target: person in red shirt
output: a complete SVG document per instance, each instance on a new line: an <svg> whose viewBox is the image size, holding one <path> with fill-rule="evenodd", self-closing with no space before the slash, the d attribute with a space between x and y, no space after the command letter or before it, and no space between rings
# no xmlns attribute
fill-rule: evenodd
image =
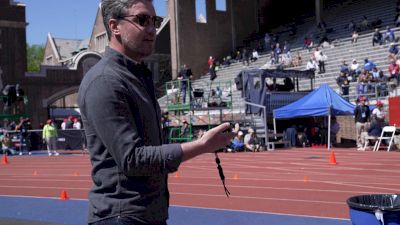
<svg viewBox="0 0 400 225"><path fill-rule="evenodd" d="M398 64L393 60L389 66L388 71L390 75L389 77L389 81L393 79L396 79L397 83L397 87L400 83L400 79L399 81L400 77L399 76L400 72L400 68Z"/></svg>

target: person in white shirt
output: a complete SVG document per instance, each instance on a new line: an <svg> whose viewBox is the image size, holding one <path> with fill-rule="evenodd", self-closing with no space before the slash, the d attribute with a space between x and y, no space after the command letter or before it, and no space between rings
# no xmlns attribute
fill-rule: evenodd
<svg viewBox="0 0 400 225"><path fill-rule="evenodd" d="M316 61L315 60L311 58L307 63L306 68L306 70L311 70L315 71L316 70L318 66Z"/></svg>
<svg viewBox="0 0 400 225"><path fill-rule="evenodd" d="M64 130L66 129L66 125L67 119L65 118L61 124L61 129Z"/></svg>
<svg viewBox="0 0 400 225"><path fill-rule="evenodd" d="M376 104L376 108L372 111L372 118L378 120L379 122L383 122L385 119L385 115L383 111L383 104L382 102L378 100Z"/></svg>
<svg viewBox="0 0 400 225"><path fill-rule="evenodd" d="M74 118L73 129L81 129L81 124L79 120L77 119L79 118Z"/></svg>
<svg viewBox="0 0 400 225"><path fill-rule="evenodd" d="M259 55L256 49L253 49L251 60L253 62L258 60L259 56Z"/></svg>

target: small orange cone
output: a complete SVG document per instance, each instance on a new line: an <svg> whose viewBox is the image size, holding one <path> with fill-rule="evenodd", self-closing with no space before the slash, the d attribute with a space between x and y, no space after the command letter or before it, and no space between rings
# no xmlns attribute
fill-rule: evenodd
<svg viewBox="0 0 400 225"><path fill-rule="evenodd" d="M67 195L67 192L63 190L61 193L60 198L60 200L68 200L69 199Z"/></svg>
<svg viewBox="0 0 400 225"><path fill-rule="evenodd" d="M239 178L240 177L236 174L234 174L233 179L234 180L238 180Z"/></svg>
<svg viewBox="0 0 400 225"><path fill-rule="evenodd" d="M38 174L39 173L35 170L34 169L33 176L37 176Z"/></svg>
<svg viewBox="0 0 400 225"><path fill-rule="evenodd" d="M79 172L75 171L73 175L75 176L79 176Z"/></svg>
<svg viewBox="0 0 400 225"><path fill-rule="evenodd" d="M175 178L179 178L179 172L176 172L174 176Z"/></svg>
<svg viewBox="0 0 400 225"><path fill-rule="evenodd" d="M330 159L329 164L336 165L337 164L335 154L333 150L331 150L330 155Z"/></svg>
<svg viewBox="0 0 400 225"><path fill-rule="evenodd" d="M8 164L9 163L7 157L7 155L5 154L3 154L2 161L1 163L4 164Z"/></svg>
<svg viewBox="0 0 400 225"><path fill-rule="evenodd" d="M309 180L309 177L308 176L304 176L303 180L306 184Z"/></svg>

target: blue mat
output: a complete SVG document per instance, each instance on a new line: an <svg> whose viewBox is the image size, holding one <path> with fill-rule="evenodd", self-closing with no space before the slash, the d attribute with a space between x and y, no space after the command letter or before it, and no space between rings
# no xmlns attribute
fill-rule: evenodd
<svg viewBox="0 0 400 225"><path fill-rule="evenodd" d="M324 218L298 216L280 215L279 214L235 211L227 210L198 208L188 207L170 206L170 218L168 221L168 225L261 225L352 225L349 220L330 219ZM82 225L86 224L87 212L88 204L87 200L74 200L62 201L57 199L41 198L19 197L8 197L2 196L0 199L0 218L12 218L67 224Z"/></svg>

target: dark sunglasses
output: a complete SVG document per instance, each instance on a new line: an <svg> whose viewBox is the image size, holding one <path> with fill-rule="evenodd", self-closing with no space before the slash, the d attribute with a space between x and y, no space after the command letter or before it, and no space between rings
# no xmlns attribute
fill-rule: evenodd
<svg viewBox="0 0 400 225"><path fill-rule="evenodd" d="M146 27L150 25L154 25L155 28L160 28L163 21L163 18L158 16L140 15L140 14L138 15L132 15L120 16L119 19L122 19L131 22L133 22L143 27ZM127 17L133 17L133 19L131 20L124 19Z"/></svg>

